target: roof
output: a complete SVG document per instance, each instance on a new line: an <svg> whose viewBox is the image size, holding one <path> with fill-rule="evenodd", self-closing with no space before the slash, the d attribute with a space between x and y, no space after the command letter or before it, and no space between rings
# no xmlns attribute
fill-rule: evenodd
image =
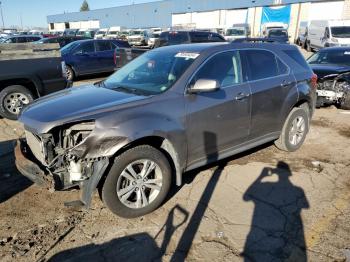
<svg viewBox="0 0 350 262"><path fill-rule="evenodd" d="M321 52L326 51L348 51L350 50L350 46L345 46L347 47L330 47L319 50L321 51L319 52L323 51Z"/></svg>

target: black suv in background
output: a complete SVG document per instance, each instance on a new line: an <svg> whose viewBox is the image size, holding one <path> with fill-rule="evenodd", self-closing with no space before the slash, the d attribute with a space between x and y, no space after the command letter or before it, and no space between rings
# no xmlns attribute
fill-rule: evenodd
<svg viewBox="0 0 350 262"><path fill-rule="evenodd" d="M159 39L158 45L154 46L157 47L181 44L196 43L218 42L224 42L226 41L223 36L217 33L204 31L167 31L161 33Z"/></svg>
<svg viewBox="0 0 350 262"><path fill-rule="evenodd" d="M140 56L123 67L106 80L93 85L65 90L39 100L25 108L20 118L26 130L26 140L17 145L15 152L17 169L35 182L62 190L78 186L82 189L82 200L71 203L89 207L94 189L99 187L104 204L115 214L125 217L135 217L145 215L160 206L168 193L174 179L177 185L181 186L183 173L271 141L280 149L291 152L300 148L305 140L315 105L316 93L316 78L296 46L273 43L204 43L196 44L168 46L152 50Z"/></svg>

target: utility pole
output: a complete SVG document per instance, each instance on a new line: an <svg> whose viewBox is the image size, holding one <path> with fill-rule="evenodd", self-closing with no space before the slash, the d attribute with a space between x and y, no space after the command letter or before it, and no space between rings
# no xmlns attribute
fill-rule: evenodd
<svg viewBox="0 0 350 262"><path fill-rule="evenodd" d="M20 13L20 19L21 29L23 32L23 26L22 13Z"/></svg>
<svg viewBox="0 0 350 262"><path fill-rule="evenodd" d="M2 26L4 30L5 27L4 20L2 8L2 3L0 0L0 10L2 21Z"/></svg>

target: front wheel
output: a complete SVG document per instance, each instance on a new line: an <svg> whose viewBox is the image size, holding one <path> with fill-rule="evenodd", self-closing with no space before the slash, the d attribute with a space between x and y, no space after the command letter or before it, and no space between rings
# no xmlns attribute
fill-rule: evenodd
<svg viewBox="0 0 350 262"><path fill-rule="evenodd" d="M132 218L142 216L153 211L161 205L169 191L171 183L171 168L169 163L164 154L155 148L147 145L143 145L131 149L123 153L117 157L104 183L102 190L102 199L106 206L116 215L127 218Z"/></svg>
<svg viewBox="0 0 350 262"><path fill-rule="evenodd" d="M299 108L294 108L290 113L287 118L285 122L279 139L275 141L276 147L284 151L293 152L299 149L302 145L304 141L309 130L309 121L310 123L309 114L304 106Z"/></svg>

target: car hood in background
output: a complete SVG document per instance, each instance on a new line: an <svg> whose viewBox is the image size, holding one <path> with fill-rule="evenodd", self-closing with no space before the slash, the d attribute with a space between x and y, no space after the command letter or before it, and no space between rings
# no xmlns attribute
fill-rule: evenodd
<svg viewBox="0 0 350 262"><path fill-rule="evenodd" d="M57 92L39 99L25 108L20 116L19 121L23 123L26 129L37 134L46 133L53 127L67 123L89 119L90 120L94 120L94 116L104 112L115 110L124 104L147 98L144 96L140 96L133 94L125 93L92 85L88 85L88 86L76 87Z"/></svg>
<svg viewBox="0 0 350 262"><path fill-rule="evenodd" d="M318 77L320 79L328 75L335 74L339 74L344 73L350 71L350 66L341 65L331 64L310 64L310 66L314 72Z"/></svg>

